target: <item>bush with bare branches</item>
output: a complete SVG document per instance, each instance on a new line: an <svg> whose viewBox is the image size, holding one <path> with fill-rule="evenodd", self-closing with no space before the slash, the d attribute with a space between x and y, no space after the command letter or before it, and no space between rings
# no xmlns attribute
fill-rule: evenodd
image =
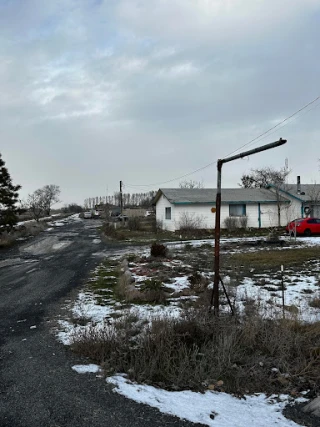
<svg viewBox="0 0 320 427"><path fill-rule="evenodd" d="M235 216L230 216L225 218L224 223L225 229L226 227L228 231L233 231L240 228L245 229L247 228L248 218L247 216L243 216L239 217Z"/></svg>
<svg viewBox="0 0 320 427"><path fill-rule="evenodd" d="M193 214L186 212L184 212L180 214L180 216L178 226L180 232L194 232L192 231L203 229L204 225L204 222L203 217L199 216L200 215Z"/></svg>

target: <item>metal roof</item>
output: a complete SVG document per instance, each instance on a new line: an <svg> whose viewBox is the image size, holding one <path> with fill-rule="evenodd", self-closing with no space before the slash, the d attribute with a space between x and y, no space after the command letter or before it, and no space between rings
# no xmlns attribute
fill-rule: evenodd
<svg viewBox="0 0 320 427"><path fill-rule="evenodd" d="M154 203L156 203L162 194L173 204L203 204L210 203L214 204L216 200L216 189L192 189L170 188L160 188L155 198ZM222 191L222 203L273 203L277 202L276 194L271 191L266 189L256 188L249 189L245 188L224 188ZM288 199L281 197L281 202L288 203Z"/></svg>
<svg viewBox="0 0 320 427"><path fill-rule="evenodd" d="M319 205L320 201L320 184L301 184L300 189L301 189L300 193L298 193L296 184L287 184L283 189L284 192L289 194L301 200L301 201L308 202L313 201L318 203Z"/></svg>

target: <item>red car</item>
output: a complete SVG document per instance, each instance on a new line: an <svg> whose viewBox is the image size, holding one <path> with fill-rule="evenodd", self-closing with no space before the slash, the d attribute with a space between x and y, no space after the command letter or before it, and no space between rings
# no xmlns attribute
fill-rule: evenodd
<svg viewBox="0 0 320 427"><path fill-rule="evenodd" d="M320 219L318 218L300 218L302 219L297 219L290 222L286 227L286 232L290 235L294 235L295 233L295 229L297 235L301 235L310 236L314 234L320 234Z"/></svg>

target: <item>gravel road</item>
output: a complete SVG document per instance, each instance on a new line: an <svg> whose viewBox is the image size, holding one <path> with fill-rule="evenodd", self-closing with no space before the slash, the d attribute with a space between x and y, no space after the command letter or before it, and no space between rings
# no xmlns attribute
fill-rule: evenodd
<svg viewBox="0 0 320 427"><path fill-rule="evenodd" d="M157 410L134 402L114 393L111 386L93 374L80 375L74 372L70 367L84 361L72 353L56 340L52 330L55 315L72 292L80 288L89 273L101 260L102 253L111 254L121 248L99 242L96 229L98 222L91 220L70 221L66 224L46 232L9 250L0 252L0 427L67 427L166 426L193 426L197 425L161 413Z"/></svg>

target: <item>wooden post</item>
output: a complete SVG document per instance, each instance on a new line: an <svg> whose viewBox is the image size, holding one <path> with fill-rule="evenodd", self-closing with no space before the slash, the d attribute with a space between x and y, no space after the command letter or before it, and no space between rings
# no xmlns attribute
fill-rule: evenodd
<svg viewBox="0 0 320 427"><path fill-rule="evenodd" d="M281 281L282 297L282 303L283 319L285 319L285 293L284 284L283 275L284 267L285 266L281 265Z"/></svg>
<svg viewBox="0 0 320 427"><path fill-rule="evenodd" d="M215 271L213 291L212 298L213 296L214 313L217 317L219 314L219 306L220 308L219 299L219 292L220 270L220 241L221 227L220 223L221 213L221 183L222 161L218 159L217 170L217 182L216 205L215 232L215 242L214 261ZM212 300L211 303L212 306Z"/></svg>

